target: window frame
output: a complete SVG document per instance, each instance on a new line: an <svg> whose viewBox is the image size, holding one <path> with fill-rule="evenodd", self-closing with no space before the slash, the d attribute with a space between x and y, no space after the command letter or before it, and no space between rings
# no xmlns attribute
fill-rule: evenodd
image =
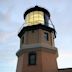
<svg viewBox="0 0 72 72"><path fill-rule="evenodd" d="M47 40L48 42L49 38L49 33L48 32L44 32L44 36L45 40Z"/></svg>
<svg viewBox="0 0 72 72"><path fill-rule="evenodd" d="M28 56L28 65L36 65L36 52L30 52ZM33 56L35 56L34 61L34 63L31 62L31 56L35 55Z"/></svg>

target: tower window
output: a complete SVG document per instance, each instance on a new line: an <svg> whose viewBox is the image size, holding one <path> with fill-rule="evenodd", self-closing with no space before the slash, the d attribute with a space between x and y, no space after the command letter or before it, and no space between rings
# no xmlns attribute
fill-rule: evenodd
<svg viewBox="0 0 72 72"><path fill-rule="evenodd" d="M34 52L30 52L29 55L29 60L28 64L31 65L36 65L36 53Z"/></svg>
<svg viewBox="0 0 72 72"><path fill-rule="evenodd" d="M23 45L24 41L24 35L21 39L21 42Z"/></svg>
<svg viewBox="0 0 72 72"><path fill-rule="evenodd" d="M44 38L48 41L49 40L48 33L45 32L44 34Z"/></svg>

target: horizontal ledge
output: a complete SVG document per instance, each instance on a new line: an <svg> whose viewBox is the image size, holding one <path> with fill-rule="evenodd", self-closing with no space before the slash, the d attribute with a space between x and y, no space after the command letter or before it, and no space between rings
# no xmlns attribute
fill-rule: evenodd
<svg viewBox="0 0 72 72"><path fill-rule="evenodd" d="M20 50L15 54L18 56L19 56L26 52L33 51L45 51L53 53L57 53L57 57L58 55L57 48L55 47L51 47L47 45L49 44L40 43L42 44L39 43L37 44L35 44L23 45L22 49L21 47Z"/></svg>

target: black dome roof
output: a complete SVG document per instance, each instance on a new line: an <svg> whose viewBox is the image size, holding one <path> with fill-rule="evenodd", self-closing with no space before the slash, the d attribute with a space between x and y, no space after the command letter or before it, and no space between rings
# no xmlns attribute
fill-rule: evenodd
<svg viewBox="0 0 72 72"><path fill-rule="evenodd" d="M48 11L44 8L36 6L35 7L28 9L24 14L24 20L26 16L26 15L31 12L34 11L41 11L45 13L50 17L50 15L49 11Z"/></svg>

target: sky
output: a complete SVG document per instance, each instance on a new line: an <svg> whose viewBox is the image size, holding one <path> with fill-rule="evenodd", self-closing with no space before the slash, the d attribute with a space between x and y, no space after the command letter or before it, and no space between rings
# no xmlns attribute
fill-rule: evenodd
<svg viewBox="0 0 72 72"><path fill-rule="evenodd" d="M36 5L46 8L48 11L49 9L49 11L51 15L51 19L53 23L55 26L57 32L57 36L55 40L55 45L58 49L58 51L59 57L57 58L58 68L72 68L72 0L0 0L0 72L16 72L17 61L18 59L16 55L16 52L19 50L20 46L20 40L17 35L21 26L26 23L24 23L23 15L26 10L30 8L35 6Z"/></svg>

